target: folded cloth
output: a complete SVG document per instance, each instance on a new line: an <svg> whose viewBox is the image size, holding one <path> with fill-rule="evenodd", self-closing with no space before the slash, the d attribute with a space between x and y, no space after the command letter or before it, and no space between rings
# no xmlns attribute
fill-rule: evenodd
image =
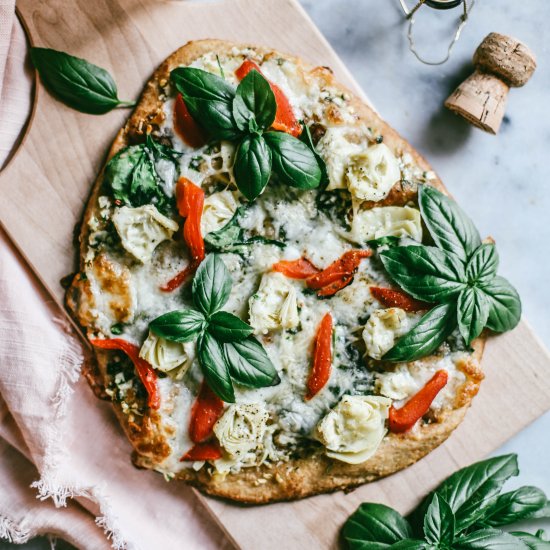
<svg viewBox="0 0 550 550"><path fill-rule="evenodd" d="M37 534L48 533L57 534L80 548L173 548L200 549L232 547L190 488L179 482L167 483L160 474L134 469L129 460L131 448L117 422L109 404L96 400L80 373L85 350L64 318L64 314L48 296L10 243L5 233L0 231L0 537L20 543ZM0 165L8 157L26 119L32 81L24 77L24 36L14 17L12 1L0 0L0 112L2 123L0 130Z"/></svg>

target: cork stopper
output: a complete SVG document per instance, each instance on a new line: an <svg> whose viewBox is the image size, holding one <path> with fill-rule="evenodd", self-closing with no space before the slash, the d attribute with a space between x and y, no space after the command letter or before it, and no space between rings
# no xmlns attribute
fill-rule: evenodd
<svg viewBox="0 0 550 550"><path fill-rule="evenodd" d="M526 84L532 75L536 67L536 59L532 51L525 45L517 39L496 33L490 33L483 41L477 49L473 58L476 71L454 91L445 102L446 107L467 119L471 123L485 131L494 134L498 132L504 115L508 95L510 87L520 87Z"/></svg>

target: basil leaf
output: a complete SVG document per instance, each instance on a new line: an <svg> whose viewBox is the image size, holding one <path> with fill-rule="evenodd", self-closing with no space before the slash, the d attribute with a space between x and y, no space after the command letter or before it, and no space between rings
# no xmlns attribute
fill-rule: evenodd
<svg viewBox="0 0 550 550"><path fill-rule="evenodd" d="M494 529L483 529L461 537L455 540L452 550L528 550L528 548L520 539L516 538L510 534Z"/></svg>
<svg viewBox="0 0 550 550"><path fill-rule="evenodd" d="M547 501L545 505L540 509L534 513L533 513L531 517L534 518L550 518L550 501Z"/></svg>
<svg viewBox="0 0 550 550"><path fill-rule="evenodd" d="M161 209L165 207L167 199L161 189L153 163L150 156L150 150L143 144L126 147L114 155L106 165L104 175L104 182L111 191L114 198L129 206L136 207L152 203Z"/></svg>
<svg viewBox="0 0 550 550"><path fill-rule="evenodd" d="M213 336L220 342L231 342L243 340L249 336L253 331L252 327L233 314L223 311L218 311L211 316L208 329Z"/></svg>
<svg viewBox="0 0 550 550"><path fill-rule="evenodd" d="M496 501L484 515L483 522L492 526L498 526L507 525L523 519L532 517L535 513L544 508L547 502L545 493L537 487L527 486L523 486L513 491L502 494L496 499Z"/></svg>
<svg viewBox="0 0 550 550"><path fill-rule="evenodd" d="M411 539L405 539L390 546L391 550L438 550L437 548L421 540ZM384 548L388 548L388 546L384 544ZM361 548L365 548L363 545Z"/></svg>
<svg viewBox="0 0 550 550"><path fill-rule="evenodd" d="M228 365L225 359L222 346L215 338L206 331L199 336L197 347L199 360L203 373L208 384L214 393L224 401L230 403L234 403L235 399L234 390L229 371Z"/></svg>
<svg viewBox="0 0 550 550"><path fill-rule="evenodd" d="M180 311L173 311L162 315L150 322L149 327L154 334L167 340L182 343L194 340L205 327L206 321L203 315L197 311L188 309Z"/></svg>
<svg viewBox="0 0 550 550"><path fill-rule="evenodd" d="M219 230L208 233L204 238L205 244L208 250L217 251L224 251L236 242L242 239L243 229L240 227L238 222L239 218L244 212L244 207L240 206L237 209L231 219Z"/></svg>
<svg viewBox="0 0 550 550"><path fill-rule="evenodd" d="M481 244L479 233L471 220L462 210L457 203L433 187L424 185L419 188L418 197L422 217L436 245L445 251L453 253L459 257L465 263Z"/></svg>
<svg viewBox="0 0 550 550"><path fill-rule="evenodd" d="M495 244L482 244L472 255L466 267L466 276L470 284L475 285L487 284L496 276L498 268L499 259Z"/></svg>
<svg viewBox="0 0 550 550"><path fill-rule="evenodd" d="M456 306L453 304L439 304L422 317L418 324L414 326L411 330L398 340L397 344L392 348L383 356L383 360L392 362L413 361L431 354L439 348L439 347L453 331L456 326Z"/></svg>
<svg viewBox="0 0 550 550"><path fill-rule="evenodd" d="M486 296L489 303L489 314L487 323L487 327L496 332L504 332L512 329L516 327L520 320L522 307L520 298L514 287L504 278L500 276L497 276L489 282L479 286Z"/></svg>
<svg viewBox="0 0 550 550"><path fill-rule="evenodd" d="M489 304L485 294L476 287L468 287L459 294L457 309L458 324L460 332L467 345L480 335L487 322L489 314Z"/></svg>
<svg viewBox="0 0 550 550"><path fill-rule="evenodd" d="M428 302L443 302L449 300L465 288L465 273L463 263L453 254L433 247L423 246L400 246L381 252L380 257L385 268L392 279L404 290L415 298Z"/></svg>
<svg viewBox="0 0 550 550"><path fill-rule="evenodd" d="M313 153L321 171L321 186L326 187L329 182L328 174L325 161L317 151L313 141L309 127L303 123L302 126L302 131L299 137L300 141L306 144Z"/></svg>
<svg viewBox="0 0 550 550"><path fill-rule="evenodd" d="M308 146L301 141L286 133L282 132L268 132L263 135L273 155L273 168L283 183L301 189L312 189L318 187L322 178L322 173L316 158Z"/></svg>
<svg viewBox="0 0 550 550"><path fill-rule="evenodd" d="M383 246L388 246L386 247L392 248L399 245L400 237L394 236L385 236L377 239L374 239L366 242L366 245L373 249L377 249Z"/></svg>
<svg viewBox="0 0 550 550"><path fill-rule="evenodd" d="M540 530L536 535L524 532L511 532L510 534L521 540L529 550L550 550L550 542L542 538L544 531Z"/></svg>
<svg viewBox="0 0 550 550"><path fill-rule="evenodd" d="M147 134L146 141L146 145L152 153L155 159L155 160L164 159L170 161L176 165L178 164L179 160L183 153L175 150L154 140L151 136L151 134Z"/></svg>
<svg viewBox="0 0 550 550"><path fill-rule="evenodd" d="M235 95L235 87L224 79L200 69L187 67L180 67L171 71L170 76L176 88L182 95L188 110L195 121L209 132L214 139L234 139L240 135L232 114L232 106Z"/></svg>
<svg viewBox="0 0 550 550"><path fill-rule="evenodd" d="M280 379L276 370L263 347L253 336L249 336L246 340L232 342L224 344L224 351L226 360L229 365L230 372L232 377L236 383L249 387L256 388L276 385L280 383Z"/></svg>
<svg viewBox="0 0 550 550"><path fill-rule="evenodd" d="M245 137L238 146L235 156L234 169L235 180L238 188L249 201L256 199L263 191L269 180L271 174L272 160L271 152L262 136L254 135L250 135Z"/></svg>
<svg viewBox="0 0 550 550"><path fill-rule="evenodd" d="M232 286L232 280L228 270L220 256L216 254L210 254L206 258L200 265L194 277L192 285L192 294L195 305L207 316L209 316L216 312L224 306L229 298Z"/></svg>
<svg viewBox="0 0 550 550"><path fill-rule="evenodd" d="M436 544L441 544L449 546L452 544L454 538L455 520L453 512L447 502L439 495L435 493L425 515L423 531L427 541Z"/></svg>
<svg viewBox="0 0 550 550"><path fill-rule="evenodd" d="M30 53L31 59L40 76L45 87L67 105L82 112L92 114L103 114L118 106L134 106L134 102L123 102L118 99L116 85L110 74L105 70L83 59L52 49L32 47Z"/></svg>
<svg viewBox="0 0 550 550"><path fill-rule="evenodd" d="M455 533L460 533L483 517L486 511L494 502L503 485L510 477L518 475L517 455L509 454L481 461L459 470L446 479L435 491L444 498L454 512L456 521ZM426 509L431 499L430 494L412 515L417 518Z"/></svg>
<svg viewBox="0 0 550 550"><path fill-rule="evenodd" d="M351 550L380 550L392 547L393 544L412 538L412 530L406 519L393 509L385 505L373 503L363 503L358 508L348 519L345 523L342 530L343 536Z"/></svg>
<svg viewBox="0 0 550 550"><path fill-rule="evenodd" d="M233 116L236 124L239 129L245 132L256 131L260 129L264 130L270 127L274 121L277 107L274 94L268 82L257 70L252 69L240 83L237 89L235 98L233 102Z"/></svg>

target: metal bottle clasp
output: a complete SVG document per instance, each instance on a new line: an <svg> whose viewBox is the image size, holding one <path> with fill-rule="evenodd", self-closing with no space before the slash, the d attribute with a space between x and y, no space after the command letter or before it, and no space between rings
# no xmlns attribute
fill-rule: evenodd
<svg viewBox="0 0 550 550"><path fill-rule="evenodd" d="M467 1L469 0L419 0L413 8L409 9L405 0L399 0L406 17L409 21L408 36L410 50L416 57L421 62L428 65L440 65L446 62L450 57L453 48L460 37L462 31L468 19L468 17L475 3L475 0ZM414 15L423 5L440 10L445 10L455 8L462 4L463 8L463 12L459 19L459 23L452 39L448 47L446 56L442 60L436 61L427 60L420 55L416 48L413 36L413 27L415 22Z"/></svg>

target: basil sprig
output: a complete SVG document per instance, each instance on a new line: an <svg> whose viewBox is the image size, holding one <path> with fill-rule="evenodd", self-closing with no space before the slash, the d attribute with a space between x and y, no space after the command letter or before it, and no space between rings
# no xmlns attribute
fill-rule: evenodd
<svg viewBox="0 0 550 550"><path fill-rule="evenodd" d="M198 358L205 378L211 389L225 402L235 403L233 382L254 388L276 385L280 380L276 370L263 347L252 335L252 327L233 314L221 310L228 300L231 292L232 284L231 277L221 257L216 254L209 254L199 267L193 280L192 289L193 300L197 310L189 309L167 313L153 320L148 327L153 333L167 340L178 342L188 342L197 339Z"/></svg>
<svg viewBox="0 0 550 550"><path fill-rule="evenodd" d="M544 492L537 488L526 486L511 492L500 494L505 481L519 473L516 455L511 454L493 458L473 464L456 472L425 498L417 508L406 518L388 506L374 503L362 503L355 513L350 516L343 527L342 534L350 550L378 550L384 548L430 550L509 550L550 549L550 543L546 539L543 531L538 531L536 535L519 531L508 533L498 528L521 520L539 517L549 517L550 511Z"/></svg>
<svg viewBox="0 0 550 550"><path fill-rule="evenodd" d="M438 304L425 315L415 327L400 339L397 344L382 358L389 361L412 361L433 353L457 327L467 345L480 335L485 327L497 332L509 331L518 324L521 314L521 304L518 294L506 279L497 275L498 257L495 245L491 243L482 244L479 234L473 223L455 202L431 186L422 186L419 190L419 204L422 218L436 246L401 246L393 247L380 253L381 260L390 277L404 290L418 300Z"/></svg>
<svg viewBox="0 0 550 550"><path fill-rule="evenodd" d="M312 189L318 187L323 178L323 163L315 152L313 146L285 133L269 130L275 118L277 107L275 97L268 81L256 70L251 70L236 88L223 78L197 68L181 67L171 71L171 80L182 96L192 117L205 129L213 140L228 140L236 142L237 146L234 165L234 174L237 187L250 202L256 199L264 190L274 171L283 183L302 189Z"/></svg>
<svg viewBox="0 0 550 550"><path fill-rule="evenodd" d="M147 204L153 204L161 210L165 210L169 199L163 192L160 184L161 180L155 168L155 162L162 158L176 164L181 153L155 141L148 135L145 143L125 147L115 155L106 165L104 175L105 184L109 187L114 198L124 204L135 207Z"/></svg>
<svg viewBox="0 0 550 550"><path fill-rule="evenodd" d="M54 49L32 47L30 53L31 59L40 76L43 83L59 99L72 108L85 113L94 114L103 114L117 107L129 107L134 106L135 102L121 101L118 97L117 86L110 74L104 69L85 60Z"/></svg>

